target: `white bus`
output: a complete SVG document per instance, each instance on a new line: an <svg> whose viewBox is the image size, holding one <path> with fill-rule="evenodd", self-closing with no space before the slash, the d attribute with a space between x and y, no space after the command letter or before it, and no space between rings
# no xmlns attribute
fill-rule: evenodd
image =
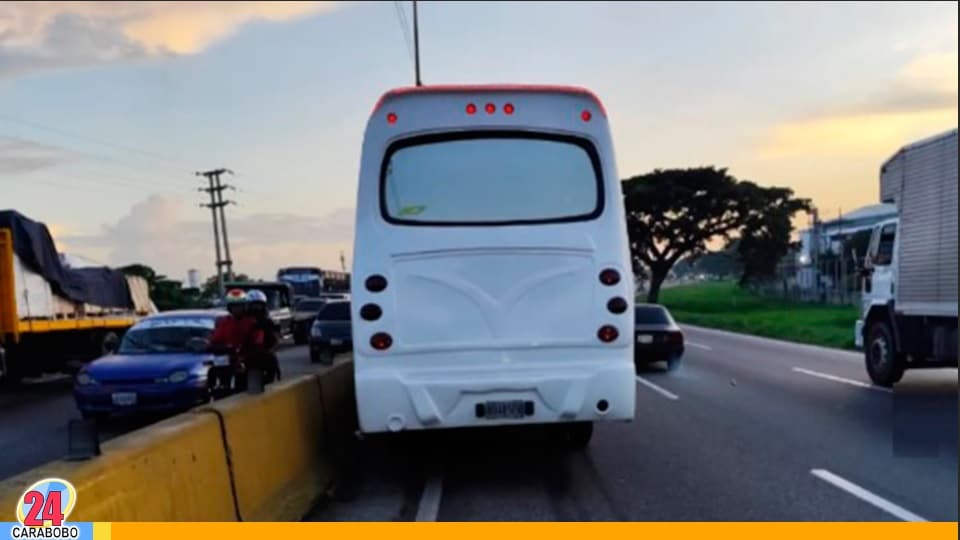
<svg viewBox="0 0 960 540"><path fill-rule="evenodd" d="M356 399L363 433L511 424L558 424L570 444L588 445L595 421L634 419L635 377L633 358L634 294L623 203L606 114L600 101L587 90L570 87L522 86L424 86L388 91L377 104L365 130L358 188L352 294Z"/></svg>

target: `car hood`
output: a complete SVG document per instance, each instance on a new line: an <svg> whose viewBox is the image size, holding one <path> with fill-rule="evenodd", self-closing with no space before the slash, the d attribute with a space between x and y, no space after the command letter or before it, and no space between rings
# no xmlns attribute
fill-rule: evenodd
<svg viewBox="0 0 960 540"><path fill-rule="evenodd" d="M95 379L111 380L116 379L134 379L163 377L174 371L181 370L191 370L206 361L213 361L214 357L209 354L183 353L174 354L144 354L128 355L116 354L103 357L94 361L87 366L85 371Z"/></svg>

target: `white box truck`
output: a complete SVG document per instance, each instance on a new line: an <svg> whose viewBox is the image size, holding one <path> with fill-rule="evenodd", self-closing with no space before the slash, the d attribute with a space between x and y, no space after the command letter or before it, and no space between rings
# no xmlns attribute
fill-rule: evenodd
<svg viewBox="0 0 960 540"><path fill-rule="evenodd" d="M906 145L883 164L880 173L880 197L882 202L896 204L898 216L875 226L864 262L862 308L855 332L856 344L864 350L866 367L871 380L876 384L889 387L899 381L907 369L958 366L958 162L957 129Z"/></svg>

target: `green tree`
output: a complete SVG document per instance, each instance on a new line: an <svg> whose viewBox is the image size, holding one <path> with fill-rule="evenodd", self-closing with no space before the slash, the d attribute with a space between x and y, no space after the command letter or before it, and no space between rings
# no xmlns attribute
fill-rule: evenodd
<svg viewBox="0 0 960 540"><path fill-rule="evenodd" d="M738 203L737 180L725 170L711 167L659 170L625 179L622 184L625 199L626 219L634 270L645 267L649 272L648 302L656 302L663 282L674 265L683 258L694 260L706 251L709 241L719 238L726 238L742 224L741 207Z"/></svg>
<svg viewBox="0 0 960 540"><path fill-rule="evenodd" d="M742 240L736 244L737 257L743 266L742 283L768 274L790 246L791 220L796 212L809 208L809 201L794 198L792 190L778 187L764 188L747 181L739 181L724 169L711 166L685 169L658 170L623 180L627 225L634 268L647 267L650 277L647 301L656 303L663 282L677 262L685 258L691 265L707 252L707 245L715 240L726 240L729 246L732 237Z"/></svg>
<svg viewBox="0 0 960 540"><path fill-rule="evenodd" d="M738 187L739 194L738 201L743 222L735 248L742 267L742 272L739 282L741 286L763 281L775 277L778 264L794 245L790 239L793 218L799 211L811 211L810 200L794 198L792 189L776 187L763 188L751 182L741 182Z"/></svg>

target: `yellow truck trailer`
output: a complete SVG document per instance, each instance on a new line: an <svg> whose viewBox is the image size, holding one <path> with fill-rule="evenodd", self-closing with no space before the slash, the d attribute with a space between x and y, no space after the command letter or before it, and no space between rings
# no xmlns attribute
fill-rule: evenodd
<svg viewBox="0 0 960 540"><path fill-rule="evenodd" d="M13 381L46 373L70 372L82 363L93 359L112 349L124 332L141 317L157 311L150 299L148 283L142 277L125 275L118 271L102 267L74 268L67 265L55 248L46 226L14 211L0 209L0 380Z"/></svg>

